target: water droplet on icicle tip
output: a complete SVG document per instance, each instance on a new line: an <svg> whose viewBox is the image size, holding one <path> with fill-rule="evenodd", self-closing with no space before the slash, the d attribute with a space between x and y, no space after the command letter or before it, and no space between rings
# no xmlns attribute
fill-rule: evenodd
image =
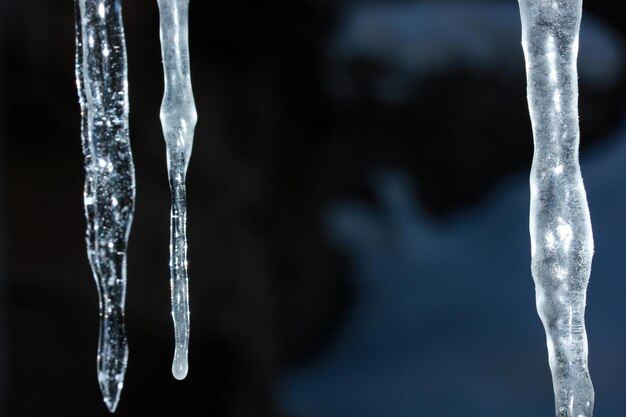
<svg viewBox="0 0 626 417"><path fill-rule="evenodd" d="M181 380L185 379L188 373L188 359L186 353L182 353L177 349L176 349L172 366L172 374L177 380Z"/></svg>

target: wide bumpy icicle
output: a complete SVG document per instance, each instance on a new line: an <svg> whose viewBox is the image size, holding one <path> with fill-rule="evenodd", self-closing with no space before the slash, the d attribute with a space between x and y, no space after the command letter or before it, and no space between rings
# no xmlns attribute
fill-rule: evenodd
<svg viewBox="0 0 626 417"><path fill-rule="evenodd" d="M120 0L75 0L76 14L76 78L82 117L82 144L85 161L85 181L84 200L87 228L86 236L88 256L98 289L100 313L100 327L97 366L98 378L104 401L111 412L116 409L122 390L128 355L128 350L124 324L124 307L126 284L126 262L127 246L134 208L135 192L134 168L129 139L128 115L129 111L126 53Z"/></svg>
<svg viewBox="0 0 626 417"><path fill-rule="evenodd" d="M593 251L593 241L590 217L578 159L579 139L577 70L576 65L582 7L582 0L520 0L523 45L526 61L529 106L534 136L535 150L530 180L531 192L530 221L532 272L535 281L537 309L545 329L556 402L557 417L591 417L593 413L594 392L588 368L588 348L584 317L587 285L589 281Z"/></svg>
<svg viewBox="0 0 626 417"><path fill-rule="evenodd" d="M190 316L189 305L186 223L187 214L186 203L186 173L192 149L194 131L197 119L190 74L188 35L188 16L189 0L158 0L160 15L160 33L165 82L165 90L160 115L167 152L167 163L172 200L170 232L170 269L172 316L174 324L175 338L175 350L172 371L175 378L184 380L188 371L188 355Z"/></svg>

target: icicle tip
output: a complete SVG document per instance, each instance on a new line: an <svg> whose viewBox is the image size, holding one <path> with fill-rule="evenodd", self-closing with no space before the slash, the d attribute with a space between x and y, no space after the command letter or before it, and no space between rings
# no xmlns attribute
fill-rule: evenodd
<svg viewBox="0 0 626 417"><path fill-rule="evenodd" d="M188 373L188 360L187 355L180 353L177 348L176 350L174 358L172 365L172 374L177 380L181 380L185 379Z"/></svg>
<svg viewBox="0 0 626 417"><path fill-rule="evenodd" d="M104 402L107 408L110 413L115 413L118 403L118 401L114 399L108 398L104 398Z"/></svg>

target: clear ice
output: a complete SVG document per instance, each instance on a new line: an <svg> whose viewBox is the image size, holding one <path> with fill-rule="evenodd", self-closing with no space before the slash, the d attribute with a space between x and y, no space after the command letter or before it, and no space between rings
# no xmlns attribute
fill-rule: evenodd
<svg viewBox="0 0 626 417"><path fill-rule="evenodd" d="M588 368L588 347L584 316L587 290L594 248L589 210L578 160L579 146L577 61L582 4L582 0L519 0L522 24L522 42L526 60L528 99L534 137L535 150L530 179L531 201L530 208L531 268L535 283L537 309L545 329L558 417L591 417L593 413L594 392Z"/></svg>
<svg viewBox="0 0 626 417"><path fill-rule="evenodd" d="M128 238L134 210L135 190L134 168L130 146L128 116L129 108L126 52L120 0L75 0L76 22L76 80L81 109L82 131L82 146L85 159L85 178L84 201L87 228L86 237L88 256L98 290L100 314L100 325L97 364L98 379L105 403L110 412L115 412L123 385L128 355L128 350L124 322L124 305L126 285L126 259Z"/></svg>
<svg viewBox="0 0 626 417"><path fill-rule="evenodd" d="M185 178L192 149L194 131L197 119L190 74L188 35L188 16L189 0L158 0L160 15L160 33L165 83L165 89L160 114L167 153L167 163L172 200L170 231L170 278L172 313L175 335L175 350L172 368L172 372L175 378L180 380L186 377L188 370L188 353L190 320L189 301L186 224L187 215Z"/></svg>

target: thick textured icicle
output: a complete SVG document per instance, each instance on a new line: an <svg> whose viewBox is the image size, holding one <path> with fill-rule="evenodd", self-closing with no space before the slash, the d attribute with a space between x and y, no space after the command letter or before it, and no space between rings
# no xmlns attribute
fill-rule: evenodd
<svg viewBox="0 0 626 417"><path fill-rule="evenodd" d="M167 152L167 162L172 200L170 234L170 271L172 314L175 333L175 353L171 371L176 379L184 379L188 371L189 317L189 298L187 268L186 207L186 193L185 178L192 149L193 137L197 116L194 101L190 73L188 38L188 14L189 0L158 0L161 21L160 32L165 82L165 90L160 115Z"/></svg>
<svg viewBox="0 0 626 417"><path fill-rule="evenodd" d="M526 59L528 90L528 100L534 135L535 151L530 181L531 191L530 222L532 271L536 287L536 300L538 312L545 328L558 417L591 417L593 412L594 392L588 369L588 349L584 318L587 287L590 275L593 252L593 241L590 217L578 159L579 138L577 68L578 39L582 8L582 0L520 0L522 24L523 47Z"/></svg>
<svg viewBox="0 0 626 417"><path fill-rule="evenodd" d="M124 325L124 306L126 283L126 258L128 238L134 210L135 190L134 169L129 139L128 115L129 109L126 54L120 0L75 0L77 45L76 62L76 77L82 115L82 143L86 169L84 200L87 228L86 237L89 261L98 287L100 314L100 327L97 366L98 378L104 401L111 412L115 411L122 390L128 355L127 341Z"/></svg>

